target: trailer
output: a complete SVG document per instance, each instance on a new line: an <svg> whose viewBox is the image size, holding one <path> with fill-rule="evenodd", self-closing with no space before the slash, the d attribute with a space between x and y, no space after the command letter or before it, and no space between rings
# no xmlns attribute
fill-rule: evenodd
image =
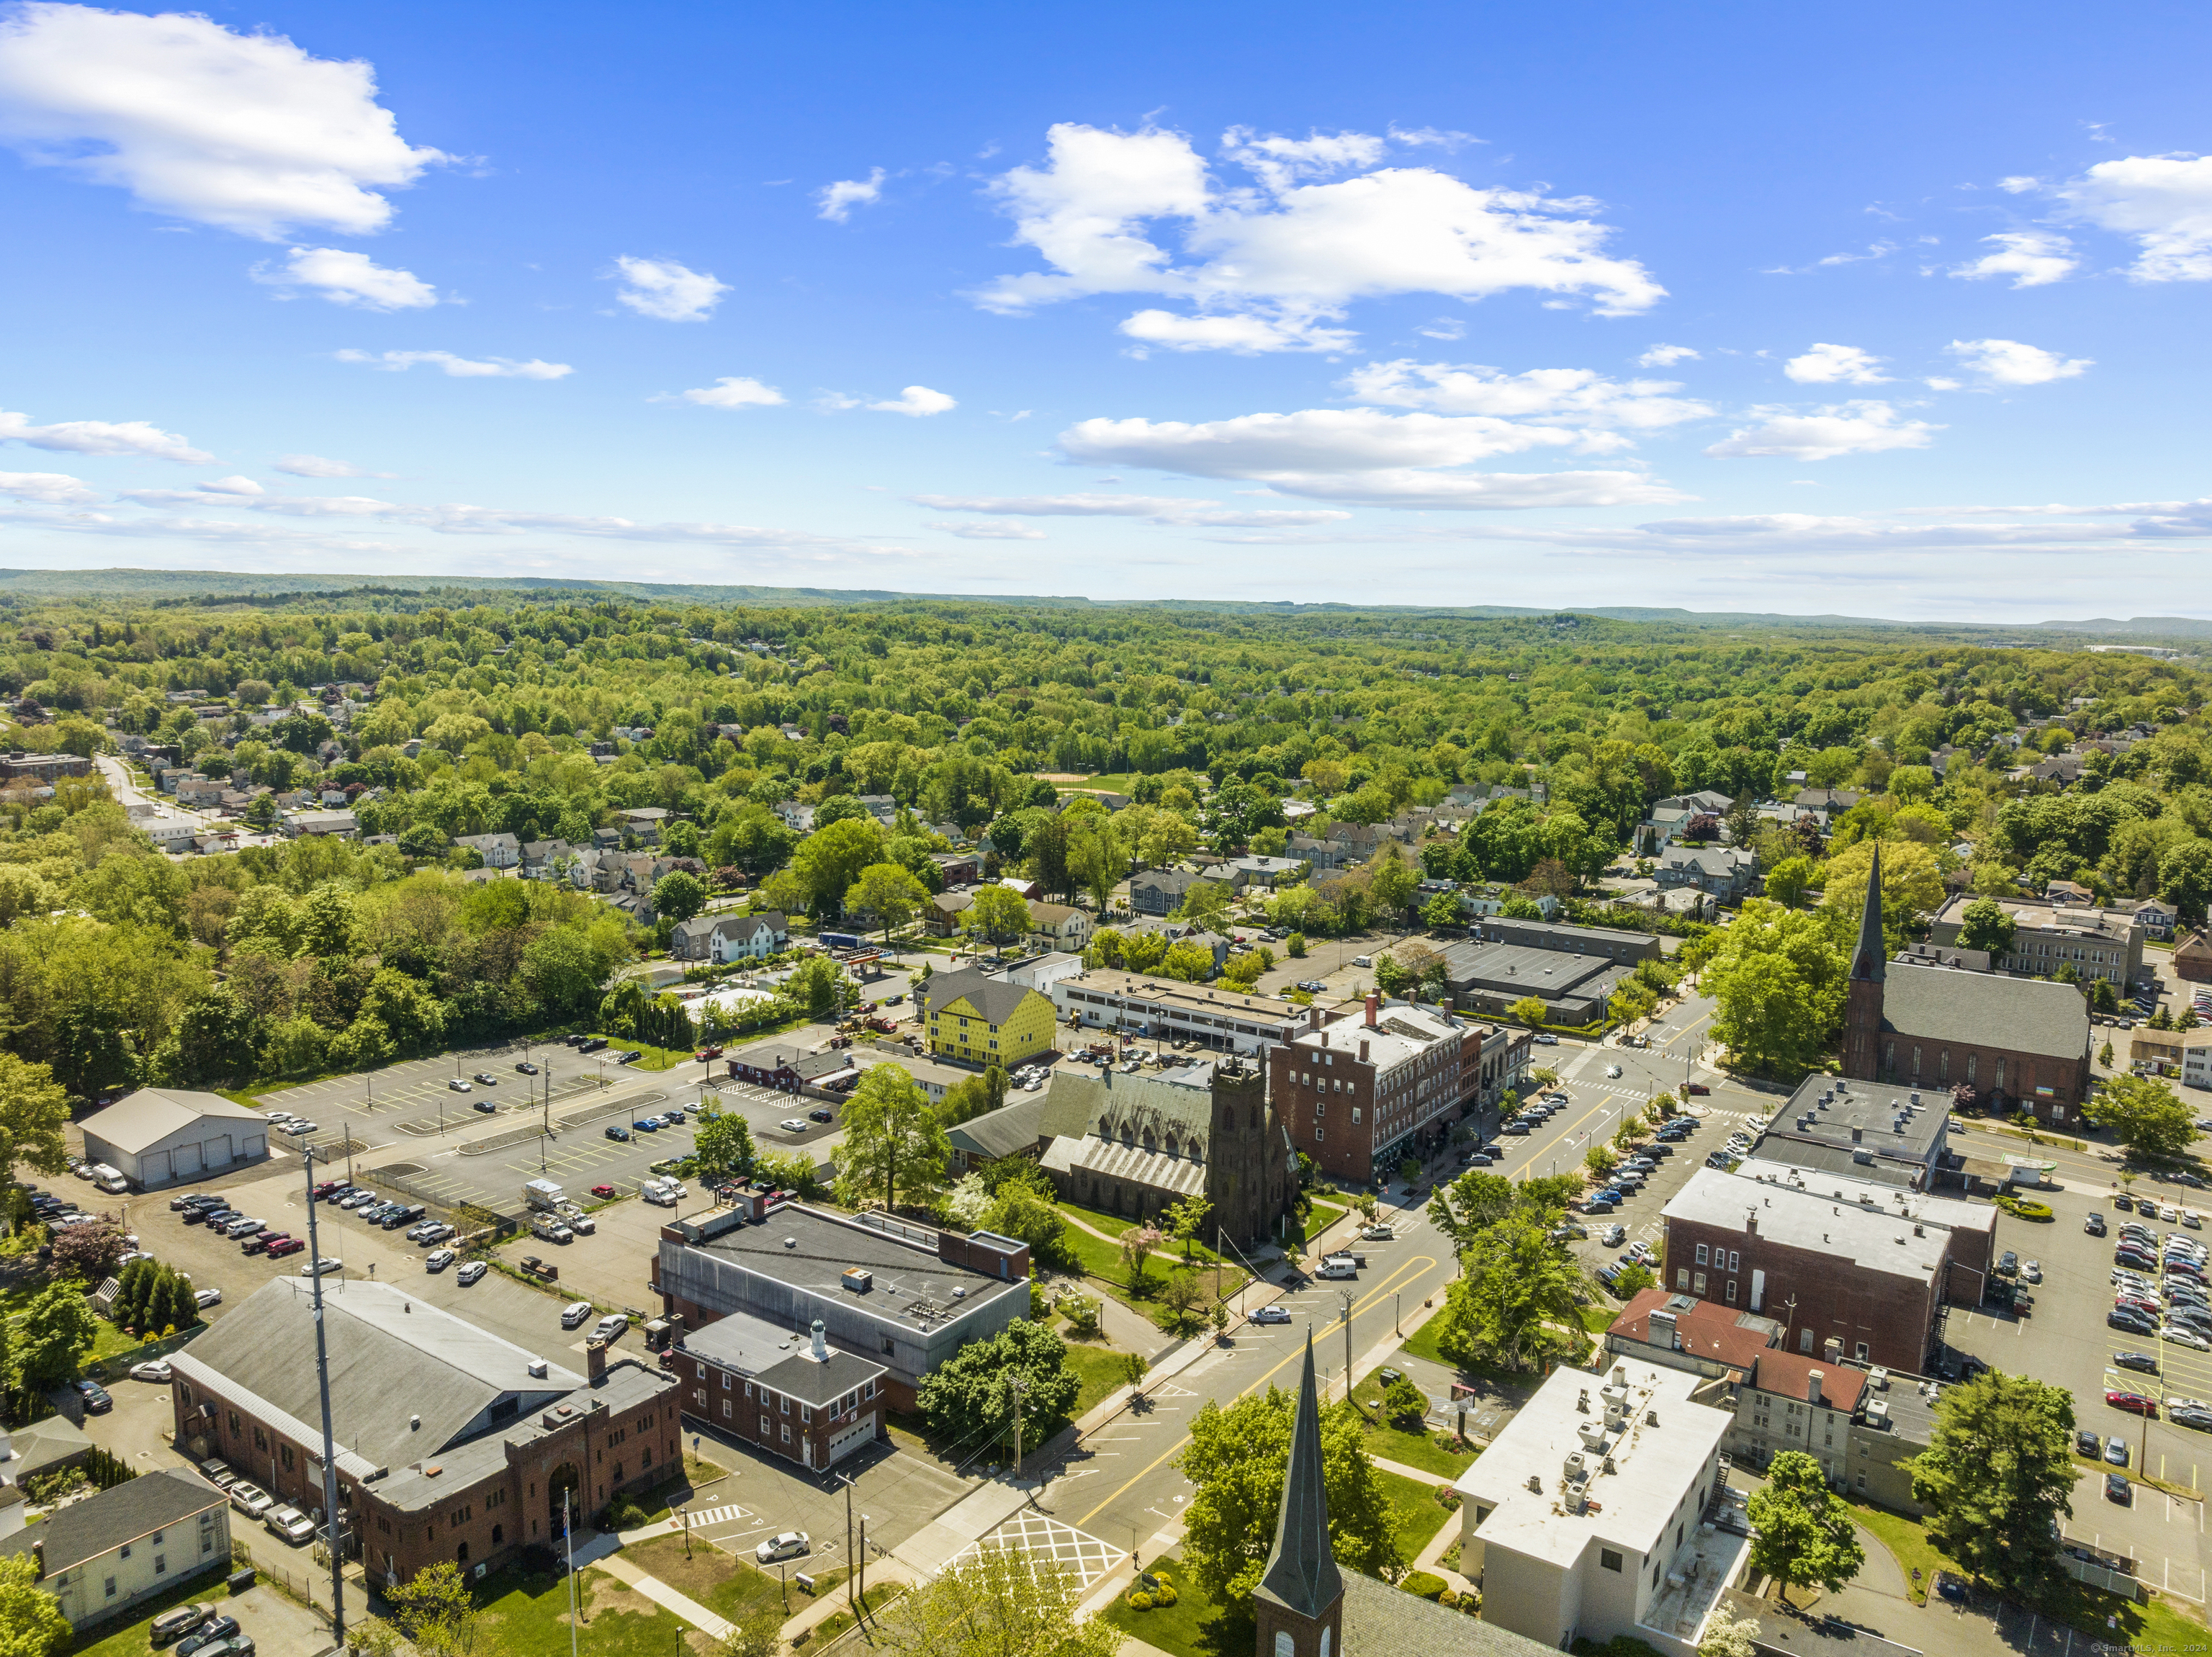
<svg viewBox="0 0 2212 1657"><path fill-rule="evenodd" d="M552 1211L566 1201L564 1189L557 1183L540 1177L524 1182L522 1192L526 1203L531 1209Z"/></svg>

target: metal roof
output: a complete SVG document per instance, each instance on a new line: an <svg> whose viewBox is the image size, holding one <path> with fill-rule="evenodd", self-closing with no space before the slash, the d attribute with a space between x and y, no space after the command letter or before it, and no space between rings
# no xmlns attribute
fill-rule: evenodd
<svg viewBox="0 0 2212 1657"><path fill-rule="evenodd" d="M137 1154L206 1118L216 1118L249 1122L265 1130L268 1121L262 1112L213 1093L149 1087L138 1090L83 1121L83 1132L123 1151Z"/></svg>

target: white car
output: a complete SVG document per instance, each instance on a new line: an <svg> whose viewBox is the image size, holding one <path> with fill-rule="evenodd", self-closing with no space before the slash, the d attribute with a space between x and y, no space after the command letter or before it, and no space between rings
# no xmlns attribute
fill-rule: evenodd
<svg viewBox="0 0 2212 1657"><path fill-rule="evenodd" d="M809 1129L809 1124L802 1118L793 1118L784 1119L778 1124L781 1130L789 1133L802 1134Z"/></svg>
<svg viewBox="0 0 2212 1657"><path fill-rule="evenodd" d="M2212 1352L2212 1341L2187 1329L2174 1325L2164 1325L2159 1330L2159 1339L2170 1343L2183 1345L2201 1352Z"/></svg>
<svg viewBox="0 0 2212 1657"><path fill-rule="evenodd" d="M458 1257L455 1251L448 1247L442 1247L434 1251L426 1258L426 1270L431 1272L437 1272L452 1264Z"/></svg>
<svg viewBox="0 0 2212 1657"><path fill-rule="evenodd" d="M167 1360L155 1360L132 1366L128 1374L133 1380L165 1384L173 1380L173 1370Z"/></svg>
<svg viewBox="0 0 2212 1657"><path fill-rule="evenodd" d="M280 1131L289 1136L297 1137L318 1131L318 1124L305 1118L294 1118L281 1125Z"/></svg>
<svg viewBox="0 0 2212 1657"><path fill-rule="evenodd" d="M788 1531L762 1542L756 1549L756 1557L758 1563L764 1564L806 1555L811 1550L810 1538L805 1532Z"/></svg>
<svg viewBox="0 0 2212 1657"><path fill-rule="evenodd" d="M463 1287L471 1286L486 1274L488 1268L483 1261L471 1261L463 1265L456 1275L457 1282Z"/></svg>
<svg viewBox="0 0 2212 1657"><path fill-rule="evenodd" d="M1285 1307L1276 1305L1261 1306L1249 1314L1248 1321L1255 1325L1290 1324L1292 1320L1291 1313Z"/></svg>
<svg viewBox="0 0 2212 1657"><path fill-rule="evenodd" d="M273 1497L256 1485L246 1482L241 1481L232 1485L228 1492L233 1506L250 1518L260 1518L270 1511L276 1504Z"/></svg>
<svg viewBox="0 0 2212 1657"><path fill-rule="evenodd" d="M448 1091L462 1093L467 1093L472 1091L471 1086L468 1081L457 1078L447 1081Z"/></svg>
<svg viewBox="0 0 2212 1657"><path fill-rule="evenodd" d="M629 1327L629 1320L625 1313L611 1313L603 1316L594 1326L594 1338L609 1339L618 1337Z"/></svg>
<svg viewBox="0 0 2212 1657"><path fill-rule="evenodd" d="M265 1113L265 1119L272 1124L281 1124L293 1119L293 1113L285 1110L272 1110Z"/></svg>
<svg viewBox="0 0 2212 1657"><path fill-rule="evenodd" d="M196 1306L202 1309L220 1304L222 1299L222 1293L220 1288L211 1288L195 1291Z"/></svg>
<svg viewBox="0 0 2212 1657"><path fill-rule="evenodd" d="M2022 1281L2031 1285L2040 1284L2043 1279L2039 1262L2032 1258L2022 1263L2020 1274Z"/></svg>
<svg viewBox="0 0 2212 1657"><path fill-rule="evenodd" d="M322 1257L299 1268L299 1275L304 1277L313 1277L337 1273L343 1270L343 1260L334 1258Z"/></svg>

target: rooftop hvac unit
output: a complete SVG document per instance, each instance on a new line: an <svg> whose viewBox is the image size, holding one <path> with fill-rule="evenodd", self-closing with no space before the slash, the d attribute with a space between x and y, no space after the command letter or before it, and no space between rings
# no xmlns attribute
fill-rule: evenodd
<svg viewBox="0 0 2212 1657"><path fill-rule="evenodd" d="M1565 1459L1565 1474L1569 1482L1578 1482L1587 1477L1587 1461L1582 1452L1571 1452Z"/></svg>
<svg viewBox="0 0 2212 1657"><path fill-rule="evenodd" d="M1583 1422L1579 1429L1579 1436L1586 1450L1595 1453L1601 1449L1606 1441L1606 1435L1603 1427L1596 1422Z"/></svg>
<svg viewBox="0 0 2212 1657"><path fill-rule="evenodd" d="M840 1275L841 1288L860 1294L868 1293L872 1288L872 1272L866 1269L854 1267L847 1269Z"/></svg>
<svg viewBox="0 0 2212 1657"><path fill-rule="evenodd" d="M1602 1396L1608 1407L1624 1404L1628 1396L1628 1390L1624 1383L1617 1381L1602 1389Z"/></svg>
<svg viewBox="0 0 2212 1657"><path fill-rule="evenodd" d="M1889 1406L1886 1400L1876 1399L1867 1406L1867 1416L1869 1424L1880 1427L1887 1427L1888 1422Z"/></svg>
<svg viewBox="0 0 2212 1657"><path fill-rule="evenodd" d="M1565 1506L1567 1512L1572 1514L1582 1514L1587 1511L1587 1501L1585 1489L1581 1483L1574 1483L1568 1486L1565 1495Z"/></svg>

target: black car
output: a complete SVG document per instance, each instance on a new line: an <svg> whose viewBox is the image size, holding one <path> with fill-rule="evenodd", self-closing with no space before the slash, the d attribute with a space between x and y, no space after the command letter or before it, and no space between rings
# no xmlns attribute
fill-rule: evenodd
<svg viewBox="0 0 2212 1657"><path fill-rule="evenodd" d="M2100 1238L2106 1234L2107 1227L2102 1212L2092 1212L2086 1216L2084 1223L2085 1234Z"/></svg>
<svg viewBox="0 0 2212 1657"><path fill-rule="evenodd" d="M2154 1336L2158 1326L2155 1319L2122 1308L2116 1308L2108 1315L2107 1323L2111 1327L2145 1336Z"/></svg>
<svg viewBox="0 0 2212 1657"><path fill-rule="evenodd" d="M195 1632L179 1642L176 1648L177 1657L188 1657L220 1640L227 1639L240 1632L240 1623L229 1616L218 1616L200 1626Z"/></svg>
<svg viewBox="0 0 2212 1657"><path fill-rule="evenodd" d="M2124 1475L2115 1472L2106 1474L2105 1481L2105 1493L2108 1500L2124 1506L2132 1505L2132 1490L2130 1480Z"/></svg>
<svg viewBox="0 0 2212 1657"><path fill-rule="evenodd" d="M604 1129L605 1136L610 1140L627 1142L632 1137L631 1130L617 1124Z"/></svg>
<svg viewBox="0 0 2212 1657"><path fill-rule="evenodd" d="M611 1045L609 1039L605 1038L588 1038L580 1044L579 1051L583 1053L589 1054L605 1050Z"/></svg>
<svg viewBox="0 0 2212 1657"><path fill-rule="evenodd" d="M87 1380L76 1382L76 1386L83 1400L83 1407L87 1414L98 1414L106 1413L113 1408L112 1397L96 1382Z"/></svg>
<svg viewBox="0 0 2212 1657"><path fill-rule="evenodd" d="M2001 1255L1994 1269L1997 1274L2006 1276L2016 1275L2019 1263L2016 1252L2008 1250Z"/></svg>
<svg viewBox="0 0 2212 1657"><path fill-rule="evenodd" d="M480 1098L473 1101L473 1107L476 1111L485 1113L495 1113L497 1107L495 1102L490 1100Z"/></svg>
<svg viewBox="0 0 2212 1657"><path fill-rule="evenodd" d="M2168 1410L2167 1416L2169 1422L2201 1431L2212 1432L2212 1411L2185 1408Z"/></svg>
<svg viewBox="0 0 2212 1657"><path fill-rule="evenodd" d="M2157 1359L2150 1354L2130 1351L2113 1353L2112 1362L2117 1367L2144 1373L2156 1374L2158 1368Z"/></svg>
<svg viewBox="0 0 2212 1657"><path fill-rule="evenodd" d="M586 1034L570 1034L564 1038L564 1045L580 1048L589 1039Z"/></svg>
<svg viewBox="0 0 2212 1657"><path fill-rule="evenodd" d="M2099 1433L2087 1429L2077 1431L2075 1447L2078 1453L2087 1458L2102 1461L2102 1449Z"/></svg>
<svg viewBox="0 0 2212 1657"><path fill-rule="evenodd" d="M829 1123L834 1120L834 1112L826 1108L817 1108L808 1112L809 1119L819 1123Z"/></svg>

